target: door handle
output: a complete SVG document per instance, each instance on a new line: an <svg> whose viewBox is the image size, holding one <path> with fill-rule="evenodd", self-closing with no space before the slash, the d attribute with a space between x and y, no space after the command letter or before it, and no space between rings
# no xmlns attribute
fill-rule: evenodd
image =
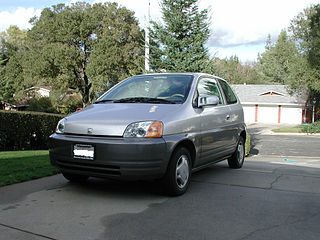
<svg viewBox="0 0 320 240"><path fill-rule="evenodd" d="M226 118L226 120L230 120L230 115L227 115Z"/></svg>

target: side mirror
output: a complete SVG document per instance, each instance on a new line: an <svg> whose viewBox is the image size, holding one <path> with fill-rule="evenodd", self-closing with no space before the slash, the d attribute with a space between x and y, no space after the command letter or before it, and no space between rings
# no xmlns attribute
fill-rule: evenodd
<svg viewBox="0 0 320 240"><path fill-rule="evenodd" d="M216 96L199 96L198 99L198 107L209 106L213 106L218 105L219 101L219 98Z"/></svg>

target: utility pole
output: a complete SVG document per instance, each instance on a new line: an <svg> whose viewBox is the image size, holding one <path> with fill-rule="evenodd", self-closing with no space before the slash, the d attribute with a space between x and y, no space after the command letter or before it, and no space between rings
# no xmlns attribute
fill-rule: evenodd
<svg viewBox="0 0 320 240"><path fill-rule="evenodd" d="M313 103L312 114L312 123L316 122L315 121L315 108L316 100L315 99L311 102Z"/></svg>
<svg viewBox="0 0 320 240"><path fill-rule="evenodd" d="M146 12L146 16L145 33L145 72L147 73L149 70L149 56L150 52L149 43L149 36L150 18L150 0L146 0L148 1L148 4Z"/></svg>

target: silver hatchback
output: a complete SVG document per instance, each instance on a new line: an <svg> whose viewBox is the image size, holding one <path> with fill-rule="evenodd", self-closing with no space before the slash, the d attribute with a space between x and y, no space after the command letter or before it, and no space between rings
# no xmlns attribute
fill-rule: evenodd
<svg viewBox="0 0 320 240"><path fill-rule="evenodd" d="M72 181L82 181L90 177L101 177L138 180L149 179L159 179L164 185L168 193L172 195L180 195L186 191L190 182L191 173L201 169L219 161L226 160L231 168L241 168L244 161L246 132L242 107L239 100L226 81L218 77L200 73L168 73L164 74L153 74L134 76L121 82L102 95L96 102L82 110L68 116L61 120L57 126L56 133L50 136L50 158L53 165L60 169L65 178Z"/></svg>

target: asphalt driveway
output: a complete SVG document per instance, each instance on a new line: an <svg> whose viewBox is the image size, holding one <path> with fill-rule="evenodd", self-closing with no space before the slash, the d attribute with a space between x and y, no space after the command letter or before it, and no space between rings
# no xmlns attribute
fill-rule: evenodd
<svg viewBox="0 0 320 240"><path fill-rule="evenodd" d="M261 138L259 143L255 146L258 152L246 159L244 167L238 170L228 169L226 161L194 174L189 191L181 197L169 198L163 195L161 189L152 182L120 182L107 180L91 179L86 184L73 184L68 182L60 175L0 188L0 239L60 239L197 239L236 239L301 239L316 240L320 239L320 230L318 226L320 221L320 158L312 156L301 156L308 151L299 148L300 155L291 156L282 154L264 155L265 142L273 142L272 136ZM305 139L297 138L301 146L306 146ZM311 141L320 142L319 137ZM279 145L284 140L278 140Z"/></svg>

